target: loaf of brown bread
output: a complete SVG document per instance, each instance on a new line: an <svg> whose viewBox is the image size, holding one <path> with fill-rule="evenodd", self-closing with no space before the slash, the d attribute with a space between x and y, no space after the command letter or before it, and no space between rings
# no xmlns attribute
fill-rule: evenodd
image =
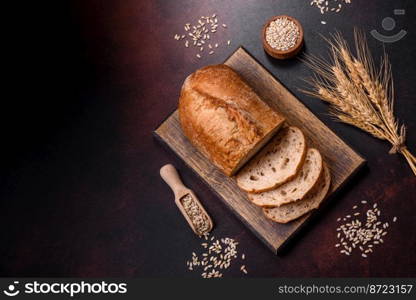
<svg viewBox="0 0 416 300"><path fill-rule="evenodd" d="M197 149L228 176L232 175L248 161L276 132L284 122L282 115L270 108L236 72L226 65L212 65L198 70L186 78L182 88L179 103L179 118L184 133Z"/></svg>

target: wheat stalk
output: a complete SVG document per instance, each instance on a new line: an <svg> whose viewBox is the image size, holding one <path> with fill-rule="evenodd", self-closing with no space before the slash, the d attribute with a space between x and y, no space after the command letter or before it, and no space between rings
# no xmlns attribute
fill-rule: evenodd
<svg viewBox="0 0 416 300"><path fill-rule="evenodd" d="M313 78L308 81L312 88L303 92L328 102L330 106L330 113L338 120L361 129L375 137L389 142L392 146L389 152L390 154L401 153L406 159L414 174L416 175L416 158L407 148L405 144L406 134L406 129L404 125L399 126L394 114L393 106L394 102L393 82L391 68L387 55L383 57L380 68L376 69L364 34L355 30L355 37L356 55L350 50L347 43L338 32L329 39L325 39L329 44L331 55L330 62L314 56L307 56L305 62L315 73Z"/></svg>

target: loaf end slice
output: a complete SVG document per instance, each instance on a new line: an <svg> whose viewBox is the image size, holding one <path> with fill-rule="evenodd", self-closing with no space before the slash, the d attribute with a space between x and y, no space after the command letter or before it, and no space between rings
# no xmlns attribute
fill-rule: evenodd
<svg viewBox="0 0 416 300"><path fill-rule="evenodd" d="M328 193L330 186L331 182L331 178L329 170L325 164L324 166L324 171L320 180L319 184L302 200L286 204L279 207L271 208L264 208L263 211L267 218L275 222L282 223L287 223L296 219L300 217L314 209L318 208L321 203L325 198Z"/></svg>
<svg viewBox="0 0 416 300"><path fill-rule="evenodd" d="M306 140L301 130L296 127L286 127L279 131L279 133L273 138L271 142L267 145L245 166L241 170L236 176L236 180L239 187L243 190L250 193L259 193L271 190L289 181L295 177L302 166L306 155Z"/></svg>
<svg viewBox="0 0 416 300"><path fill-rule="evenodd" d="M323 161L320 153L317 149L311 148L307 150L306 157L301 169L294 179L270 191L257 194L248 194L248 198L256 205L264 207L274 207L303 199L318 183L323 171Z"/></svg>

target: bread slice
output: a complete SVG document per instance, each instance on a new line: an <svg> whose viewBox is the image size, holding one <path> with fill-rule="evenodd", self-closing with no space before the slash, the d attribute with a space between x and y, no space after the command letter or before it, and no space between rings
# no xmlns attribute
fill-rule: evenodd
<svg viewBox="0 0 416 300"><path fill-rule="evenodd" d="M285 183L295 177L302 165L306 154L306 143L305 138L301 130L296 127L286 127L279 132L276 137L257 154L236 176L237 183L240 188L247 192L254 193L259 193L271 190Z"/></svg>
<svg viewBox="0 0 416 300"><path fill-rule="evenodd" d="M275 222L282 223L287 223L296 219L302 216L310 211L319 207L319 206L326 196L329 190L331 182L331 178L329 170L324 163L324 170L317 186L307 195L302 200L286 204L279 207L271 208L263 208L263 212L265 213L266 217L270 219Z"/></svg>
<svg viewBox="0 0 416 300"><path fill-rule="evenodd" d="M300 200L317 184L323 169L323 164L321 155L318 150L311 148L307 150L307 152L305 160L301 169L294 179L270 191L257 194L248 194L248 198L256 205L264 207L273 207L280 206L284 204Z"/></svg>

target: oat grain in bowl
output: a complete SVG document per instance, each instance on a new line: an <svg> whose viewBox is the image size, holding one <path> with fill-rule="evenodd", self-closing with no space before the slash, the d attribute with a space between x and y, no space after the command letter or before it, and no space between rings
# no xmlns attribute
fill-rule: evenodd
<svg viewBox="0 0 416 300"><path fill-rule="evenodd" d="M295 56L301 49L303 45L303 36L304 34L302 26L298 20L290 16L284 15L281 15L270 18L263 27L262 34L262 41L264 49L270 56L279 59L287 59Z"/></svg>
<svg viewBox="0 0 416 300"><path fill-rule="evenodd" d="M286 17L281 17L271 22L266 29L266 39L269 45L273 48L277 50L284 51L288 50L294 47L300 37L300 31L298 25L293 21Z"/></svg>

